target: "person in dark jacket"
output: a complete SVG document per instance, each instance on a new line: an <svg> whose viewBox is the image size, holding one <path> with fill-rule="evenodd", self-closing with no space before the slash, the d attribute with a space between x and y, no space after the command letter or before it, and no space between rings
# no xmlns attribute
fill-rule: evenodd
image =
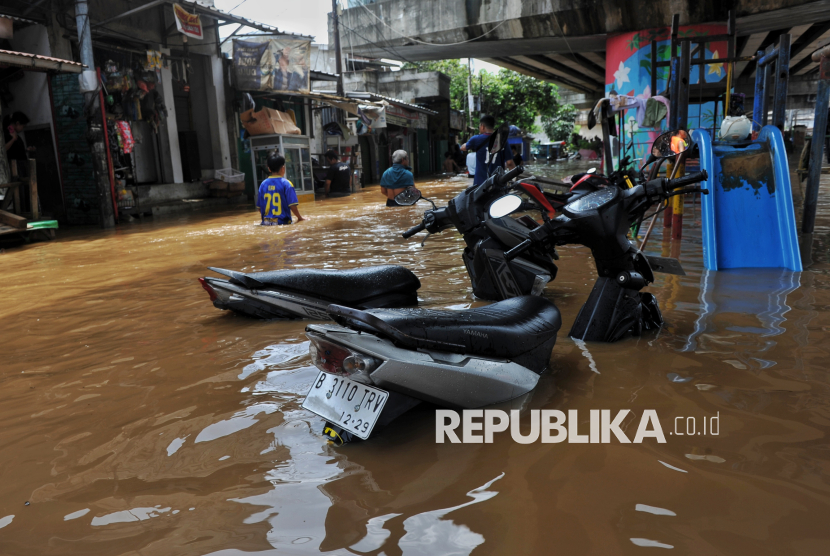
<svg viewBox="0 0 830 556"><path fill-rule="evenodd" d="M463 152L476 152L476 166L473 185L479 185L484 182L497 167L503 167L507 158L506 149L506 143L499 152L493 154L489 153L490 138L495 131L495 120L494 116L484 115L480 119L480 123L479 128L480 134L472 137L463 145L460 147Z"/></svg>
<svg viewBox="0 0 830 556"><path fill-rule="evenodd" d="M348 196L351 191L351 170L348 164L340 161L339 155L333 150L328 150L325 155L326 159L330 166L326 176L325 187L326 197L339 197Z"/></svg>
<svg viewBox="0 0 830 556"><path fill-rule="evenodd" d="M21 135L30 120L24 113L18 111L3 119L3 124L4 138L8 161L17 160L18 172L24 175L28 175L28 152L35 150L32 148L27 148Z"/></svg>

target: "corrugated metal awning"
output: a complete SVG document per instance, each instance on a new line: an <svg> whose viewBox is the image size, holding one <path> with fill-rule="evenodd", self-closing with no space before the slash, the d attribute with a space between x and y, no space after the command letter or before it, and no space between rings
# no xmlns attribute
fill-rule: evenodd
<svg viewBox="0 0 830 556"><path fill-rule="evenodd" d="M0 50L0 64L44 71L52 71L64 73L81 73L85 67L82 63L62 59L27 53L12 51Z"/></svg>
<svg viewBox="0 0 830 556"><path fill-rule="evenodd" d="M345 92L346 96L350 99L365 100L377 102L381 101L385 101L390 104L394 105L414 111L424 113L430 115L438 115L438 112L430 109L391 97L369 92ZM330 91L320 91L320 93L331 95L335 94Z"/></svg>
<svg viewBox="0 0 830 556"><path fill-rule="evenodd" d="M391 97L375 93L365 92L354 92L356 93L347 92L345 96L352 98L365 98L368 96L368 100L378 101L383 100L391 104L414 111L424 113L430 115L438 115L438 112L430 109Z"/></svg>
<svg viewBox="0 0 830 556"><path fill-rule="evenodd" d="M178 3L187 10L193 12L237 24L253 28L267 33L278 34L286 34L304 38L313 39L311 35L302 35L290 33L283 33L276 28L266 24L261 23L242 17L231 14L215 8L205 6L193 0L177 0L176 2L172 1L167 2L170 4Z"/></svg>
<svg viewBox="0 0 830 556"><path fill-rule="evenodd" d="M38 24L39 22L33 20L27 19L21 17L5 14L0 14L0 17L10 19L19 23L34 24Z"/></svg>

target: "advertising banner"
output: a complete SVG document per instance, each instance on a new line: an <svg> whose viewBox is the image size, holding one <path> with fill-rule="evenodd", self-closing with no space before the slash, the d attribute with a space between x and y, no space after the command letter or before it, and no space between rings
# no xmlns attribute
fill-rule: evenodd
<svg viewBox="0 0 830 556"><path fill-rule="evenodd" d="M242 90L255 90L281 92L308 92L310 87L310 40L283 39L279 38L256 41L233 40L233 56L237 83L237 87Z"/></svg>
<svg viewBox="0 0 830 556"><path fill-rule="evenodd" d="M203 39L203 30L199 15L187 12L183 7L177 4L173 4L173 9L175 17L177 29L179 32L187 36L197 39Z"/></svg>
<svg viewBox="0 0 830 556"><path fill-rule="evenodd" d="M241 90L272 90L272 79L273 61L269 49L269 43L265 42L261 43L233 40L233 57L237 88Z"/></svg>
<svg viewBox="0 0 830 556"><path fill-rule="evenodd" d="M360 105L359 110L359 117L366 127L364 133L369 132L375 129L387 128L386 108L385 106L379 107L364 105Z"/></svg>

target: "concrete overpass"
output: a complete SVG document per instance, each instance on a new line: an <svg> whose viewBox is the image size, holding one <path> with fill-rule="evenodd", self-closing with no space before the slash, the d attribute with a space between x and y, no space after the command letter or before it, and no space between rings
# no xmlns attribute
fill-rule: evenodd
<svg viewBox="0 0 830 556"><path fill-rule="evenodd" d="M779 34L792 34L791 73L795 82L814 80L819 67L809 57L820 43L830 38L830 0L674 0L667 2L620 0L506 0L498 2L483 0L384 0L350 0L340 19L342 44L347 51L366 56L411 61L474 57L559 85L572 93L569 100L578 104L587 104L604 93L606 78L606 37L611 34L670 26L673 13L680 13L680 26L705 23L725 23L730 8L737 13L738 55L749 55L777 41ZM755 64L743 62L736 65L737 87L743 91L752 91Z"/></svg>

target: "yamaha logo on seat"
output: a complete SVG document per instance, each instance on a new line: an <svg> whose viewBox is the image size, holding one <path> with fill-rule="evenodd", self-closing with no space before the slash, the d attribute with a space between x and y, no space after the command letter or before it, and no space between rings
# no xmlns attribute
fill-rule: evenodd
<svg viewBox="0 0 830 556"><path fill-rule="evenodd" d="M489 336L485 333L469 329L463 329L463 333L469 335L479 337L485 339L489 339Z"/></svg>

